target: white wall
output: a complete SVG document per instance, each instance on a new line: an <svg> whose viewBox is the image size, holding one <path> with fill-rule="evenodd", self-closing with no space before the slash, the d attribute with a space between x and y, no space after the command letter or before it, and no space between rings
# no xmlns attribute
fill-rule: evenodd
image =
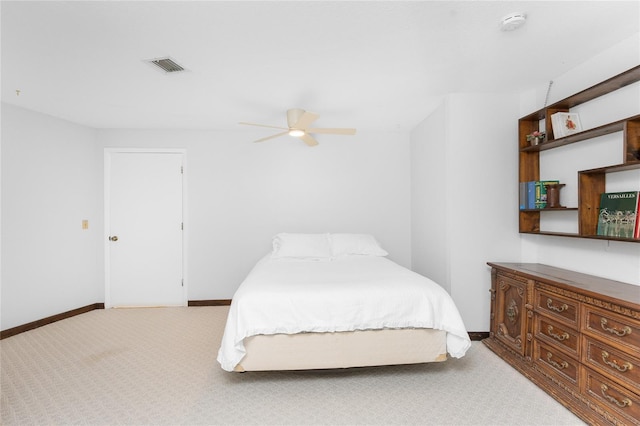
<svg viewBox="0 0 640 426"><path fill-rule="evenodd" d="M188 212L186 220L188 268L187 288L189 300L218 299L231 299L235 290L257 260L269 252L272 236L279 232L360 232L373 234L391 254L390 258L405 266L410 266L410 210L409 135L404 133L359 132L356 136L319 136L320 145L311 149L296 139L285 137L257 144L250 142L265 135L264 131L243 128L237 131L168 131L98 130L99 145L103 147L184 148L187 152L187 194Z"/></svg>
<svg viewBox="0 0 640 426"><path fill-rule="evenodd" d="M542 263L634 284L640 286L640 244L623 242L577 239L522 234L523 261ZM548 179L558 177L568 185L560 191L562 205L577 205L577 171L615 164L622 162L622 131L611 135L545 152L541 156L541 178ZM553 103L640 64L640 32L632 37L605 51L567 73L554 79L548 102ZM640 83L635 83L616 92L582 105L574 110L580 113L583 128L587 129L609 122L640 114ZM640 190L640 170L607 175L607 191ZM543 107L546 86L533 89L521 95L520 117ZM546 218L541 223L541 229L563 231L565 217L556 217L563 213Z"/></svg>
<svg viewBox="0 0 640 426"><path fill-rule="evenodd" d="M525 91L518 96L477 94L452 95L409 135L402 133L359 132L355 137L328 137L312 150L287 138L256 144L248 142L263 135L259 130L218 131L95 130L9 105L2 105L2 269L0 326L3 330L82 306L104 300L103 241L103 147L183 148L187 150L188 206L188 300L230 298L244 276L259 257L267 253L271 236L278 232L367 232L375 234L394 260L438 281L452 294L470 331L488 331L489 311L489 271L485 261L518 261L541 262L640 285L640 244L517 234L517 118L542 107L547 85ZM640 63L640 37L633 37L554 80L551 103ZM640 97L635 90L622 104L612 96L602 107L603 115L640 111ZM443 196L446 201L444 227L430 202ZM81 220L89 219L89 230L81 230ZM637 174L626 179L636 186Z"/></svg>
<svg viewBox="0 0 640 426"><path fill-rule="evenodd" d="M96 248L101 244L102 220L100 183L102 178L96 164L102 154L96 147L94 130L14 106L2 104L2 207L1 328L6 329L73 309L103 301L103 260ZM82 230L82 219L89 220L89 230Z"/></svg>
<svg viewBox="0 0 640 426"><path fill-rule="evenodd" d="M2 107L2 330L104 300L103 236L103 156L105 147L186 148L187 214L185 224L187 239L187 291L189 300L230 299L237 287L258 259L269 252L272 236L279 232L360 232L373 234L391 254L390 258L405 266L410 266L410 205L409 136L405 133L360 132L354 137L320 136L321 145L312 149L288 137L259 144L249 142L263 135L257 131L242 129L237 131L93 130L44 115L8 105ZM89 219L89 231L81 230L82 219Z"/></svg>
<svg viewBox="0 0 640 426"><path fill-rule="evenodd" d="M447 111L443 102L432 114L416 126L411 135L411 224L412 228L411 265L413 270L432 279L450 292L448 251L450 243L447 237L448 220L447 205L448 186L446 182L447 176L447 159L448 129L446 123Z"/></svg>
<svg viewBox="0 0 640 426"><path fill-rule="evenodd" d="M513 136L517 128L517 95L457 94L448 96L440 107L411 133L412 159L412 246L416 251L412 257L414 270L434 279L449 291L459 309L468 331L488 331L490 308L490 271L486 261L520 261L517 209L517 148Z"/></svg>

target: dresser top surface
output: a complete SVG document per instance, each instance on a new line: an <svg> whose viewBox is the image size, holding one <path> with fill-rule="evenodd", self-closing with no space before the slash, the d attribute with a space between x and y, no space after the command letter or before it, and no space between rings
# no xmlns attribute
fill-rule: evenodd
<svg viewBox="0 0 640 426"><path fill-rule="evenodd" d="M527 277L536 280L565 287L569 289L573 288L578 291L595 295L602 295L623 302L640 305L640 286L613 280L537 263L514 263L488 262L488 265L497 269Z"/></svg>

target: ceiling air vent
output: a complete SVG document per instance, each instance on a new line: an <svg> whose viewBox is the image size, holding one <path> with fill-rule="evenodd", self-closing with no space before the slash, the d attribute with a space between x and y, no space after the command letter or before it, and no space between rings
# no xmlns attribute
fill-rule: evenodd
<svg viewBox="0 0 640 426"><path fill-rule="evenodd" d="M186 70L182 66L176 63L175 61L168 57L163 58L159 58L148 60L149 63L156 66L161 69L167 73L180 72Z"/></svg>

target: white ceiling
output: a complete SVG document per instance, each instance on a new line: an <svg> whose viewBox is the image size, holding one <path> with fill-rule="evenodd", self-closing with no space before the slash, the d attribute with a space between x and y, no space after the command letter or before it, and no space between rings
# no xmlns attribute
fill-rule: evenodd
<svg viewBox="0 0 640 426"><path fill-rule="evenodd" d="M391 130L409 130L426 117L445 94L457 92L513 92L538 87L620 41L640 32L640 2L635 1L309 1L252 2L242 1L42 1L1 1L1 40L2 101L96 128L160 128L237 129L239 120L285 126L285 109L297 107L320 113L317 127L350 127ZM189 70L179 74L166 74L143 61L168 55ZM499 31L500 18L512 12L526 12L528 19L524 27L512 32Z"/></svg>

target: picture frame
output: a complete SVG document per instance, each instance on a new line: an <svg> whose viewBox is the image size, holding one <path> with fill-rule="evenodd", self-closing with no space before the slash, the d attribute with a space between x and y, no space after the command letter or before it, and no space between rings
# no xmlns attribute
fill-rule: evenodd
<svg viewBox="0 0 640 426"><path fill-rule="evenodd" d="M564 112L558 112L551 115L552 127L554 135L554 139L558 139L564 137L580 132L583 130L578 113Z"/></svg>

